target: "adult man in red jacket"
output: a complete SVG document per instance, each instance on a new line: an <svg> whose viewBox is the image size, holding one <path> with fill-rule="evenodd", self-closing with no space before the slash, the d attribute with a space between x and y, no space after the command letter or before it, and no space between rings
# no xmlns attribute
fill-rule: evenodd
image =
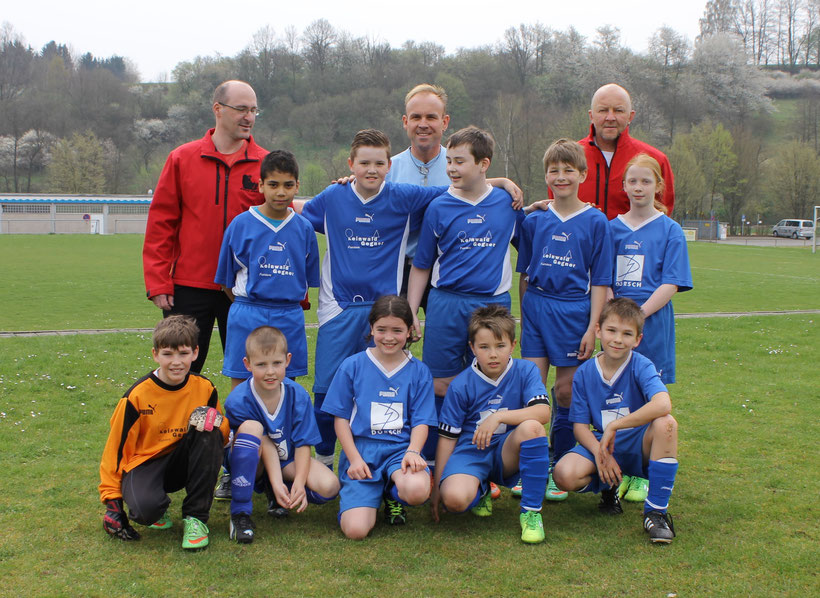
<svg viewBox="0 0 820 598"><path fill-rule="evenodd" d="M179 313L195 317L199 330L199 355L190 370L199 373L207 356L214 320L218 323L221 341L224 349L229 300L214 280L223 234L227 226L236 215L265 201L258 187L260 161L268 152L255 143L250 133L258 114L256 94L249 84L239 81L225 81L214 90L212 109L215 117L215 127L207 132L203 138L179 146L170 153L156 187L149 210L143 252L144 277L148 298L167 315Z"/></svg>
<svg viewBox="0 0 820 598"><path fill-rule="evenodd" d="M671 167L665 154L653 147L630 136L628 128L635 115L628 92L619 85L612 83L600 87L593 96L589 112L590 122L590 135L578 142L583 146L588 164L588 173L585 181L580 185L578 195L582 201L595 205L611 219L629 210L629 200L623 189L622 179L627 163L637 154L646 153L655 158L661 166L665 184L665 189L661 200L671 215L674 203L674 182Z"/></svg>

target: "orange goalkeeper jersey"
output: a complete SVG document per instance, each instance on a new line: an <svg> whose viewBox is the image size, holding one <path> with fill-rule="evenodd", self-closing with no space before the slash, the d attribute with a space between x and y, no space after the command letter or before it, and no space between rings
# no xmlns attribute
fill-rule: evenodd
<svg viewBox="0 0 820 598"><path fill-rule="evenodd" d="M100 496L102 501L122 497L121 482L123 474L152 458L170 452L186 433L190 414L196 407L207 406L219 409L217 390L208 379L200 375L191 373L181 385L173 386L164 383L152 372L137 381L121 398L110 420L110 432L104 449L100 466ZM227 418L223 418L221 429L225 442L229 436L229 426Z"/></svg>

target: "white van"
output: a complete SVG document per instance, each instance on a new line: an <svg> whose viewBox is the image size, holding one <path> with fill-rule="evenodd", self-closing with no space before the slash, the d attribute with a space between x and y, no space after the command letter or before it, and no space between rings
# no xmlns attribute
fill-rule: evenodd
<svg viewBox="0 0 820 598"><path fill-rule="evenodd" d="M771 234L776 237L790 237L796 239L800 238L811 239L814 233L812 220L790 219L784 219L773 226Z"/></svg>

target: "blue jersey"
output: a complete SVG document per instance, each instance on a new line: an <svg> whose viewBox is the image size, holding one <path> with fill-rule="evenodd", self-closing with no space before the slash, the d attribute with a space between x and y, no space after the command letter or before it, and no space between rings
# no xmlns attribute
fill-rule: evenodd
<svg viewBox="0 0 820 598"><path fill-rule="evenodd" d="M488 377L481 371L476 360L450 383L439 416L439 434L451 438L463 437L470 441L477 427L489 416L498 411L515 410L538 404L549 404L547 392L542 382L538 368L532 362L511 358L505 371L495 380ZM494 438L508 431L507 424L500 424L494 433Z"/></svg>
<svg viewBox="0 0 820 598"><path fill-rule="evenodd" d="M547 210L539 210L528 215L523 224L520 238L517 271L528 275L528 289L549 297L565 300L575 300L584 298L590 293L590 286L610 286L612 282L613 251L608 222L603 213L589 204L566 218L557 215L551 204Z"/></svg>
<svg viewBox="0 0 820 598"><path fill-rule="evenodd" d="M690 290L693 286L685 237L679 224L664 214L660 213L634 228L628 224L622 214L609 222L616 257L613 287L615 297L630 297L640 304L648 299L653 292L663 284L672 284L677 286L679 292Z"/></svg>
<svg viewBox="0 0 820 598"><path fill-rule="evenodd" d="M457 195L458 191L452 188L432 202L425 213L414 265L423 269L432 268L431 283L436 288L469 294L496 295L507 292L511 288L512 270L510 259L510 243L518 244L518 229L524 218L523 210L515 210L511 207L512 198L505 190L489 187L487 193L473 203Z"/></svg>
<svg viewBox="0 0 820 598"><path fill-rule="evenodd" d="M311 223L316 231L327 236L327 250L322 263L318 316L320 324L326 323L353 302L371 303L381 296L398 293L401 286L410 214L427 206L432 199L445 191L443 187L428 188L405 184L385 183L376 195L366 200L357 193L354 184L330 186L305 204L302 213Z"/></svg>
<svg viewBox="0 0 820 598"><path fill-rule="evenodd" d="M601 354L581 364L574 374L572 386L572 401L568 420L573 423L591 424L595 435L599 441L606 426L612 421L624 417L642 407L657 393L667 391L666 387L661 381L658 373L651 361L642 355L633 351L624 363L609 381L604 378L599 362Z"/></svg>
<svg viewBox="0 0 820 598"><path fill-rule="evenodd" d="M225 232L221 249L215 282L231 289L235 297L243 297L253 303L272 305L297 302L303 299L308 287L317 287L319 283L319 253L315 234L310 223L292 210L277 227L252 207L234 219Z"/></svg>
<svg viewBox="0 0 820 598"><path fill-rule="evenodd" d="M369 349L347 358L338 369L328 390L321 411L349 420L354 439L374 439L386 442L409 444L412 427L420 425L436 426L436 417L432 377L427 367L408 353L405 361L392 372L386 371Z"/></svg>
<svg viewBox="0 0 820 598"><path fill-rule="evenodd" d="M225 401L225 412L232 429L236 430L244 421L257 421L263 425L264 433L277 445L280 461L287 462L293 460L295 449L301 446L315 445L322 441L315 418L309 394L297 383L289 379L282 380L280 400L274 413L269 412L253 385L253 379L249 378L231 391Z"/></svg>

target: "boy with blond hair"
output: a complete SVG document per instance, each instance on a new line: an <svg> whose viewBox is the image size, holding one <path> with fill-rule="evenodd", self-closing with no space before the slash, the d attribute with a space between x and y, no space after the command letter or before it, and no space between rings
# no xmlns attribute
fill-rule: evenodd
<svg viewBox="0 0 820 598"><path fill-rule="evenodd" d="M254 538L254 525L251 519L253 490L265 491L269 499L268 513L275 516L287 515L288 510L303 511L309 503L322 504L337 496L340 482L329 468L311 457L311 446L321 441L307 391L287 377L286 370L292 358L285 335L275 327L263 326L253 330L247 338L244 365L252 376L237 386L225 400L225 410L235 435L230 454L232 492L230 538L240 543L251 543Z"/></svg>

